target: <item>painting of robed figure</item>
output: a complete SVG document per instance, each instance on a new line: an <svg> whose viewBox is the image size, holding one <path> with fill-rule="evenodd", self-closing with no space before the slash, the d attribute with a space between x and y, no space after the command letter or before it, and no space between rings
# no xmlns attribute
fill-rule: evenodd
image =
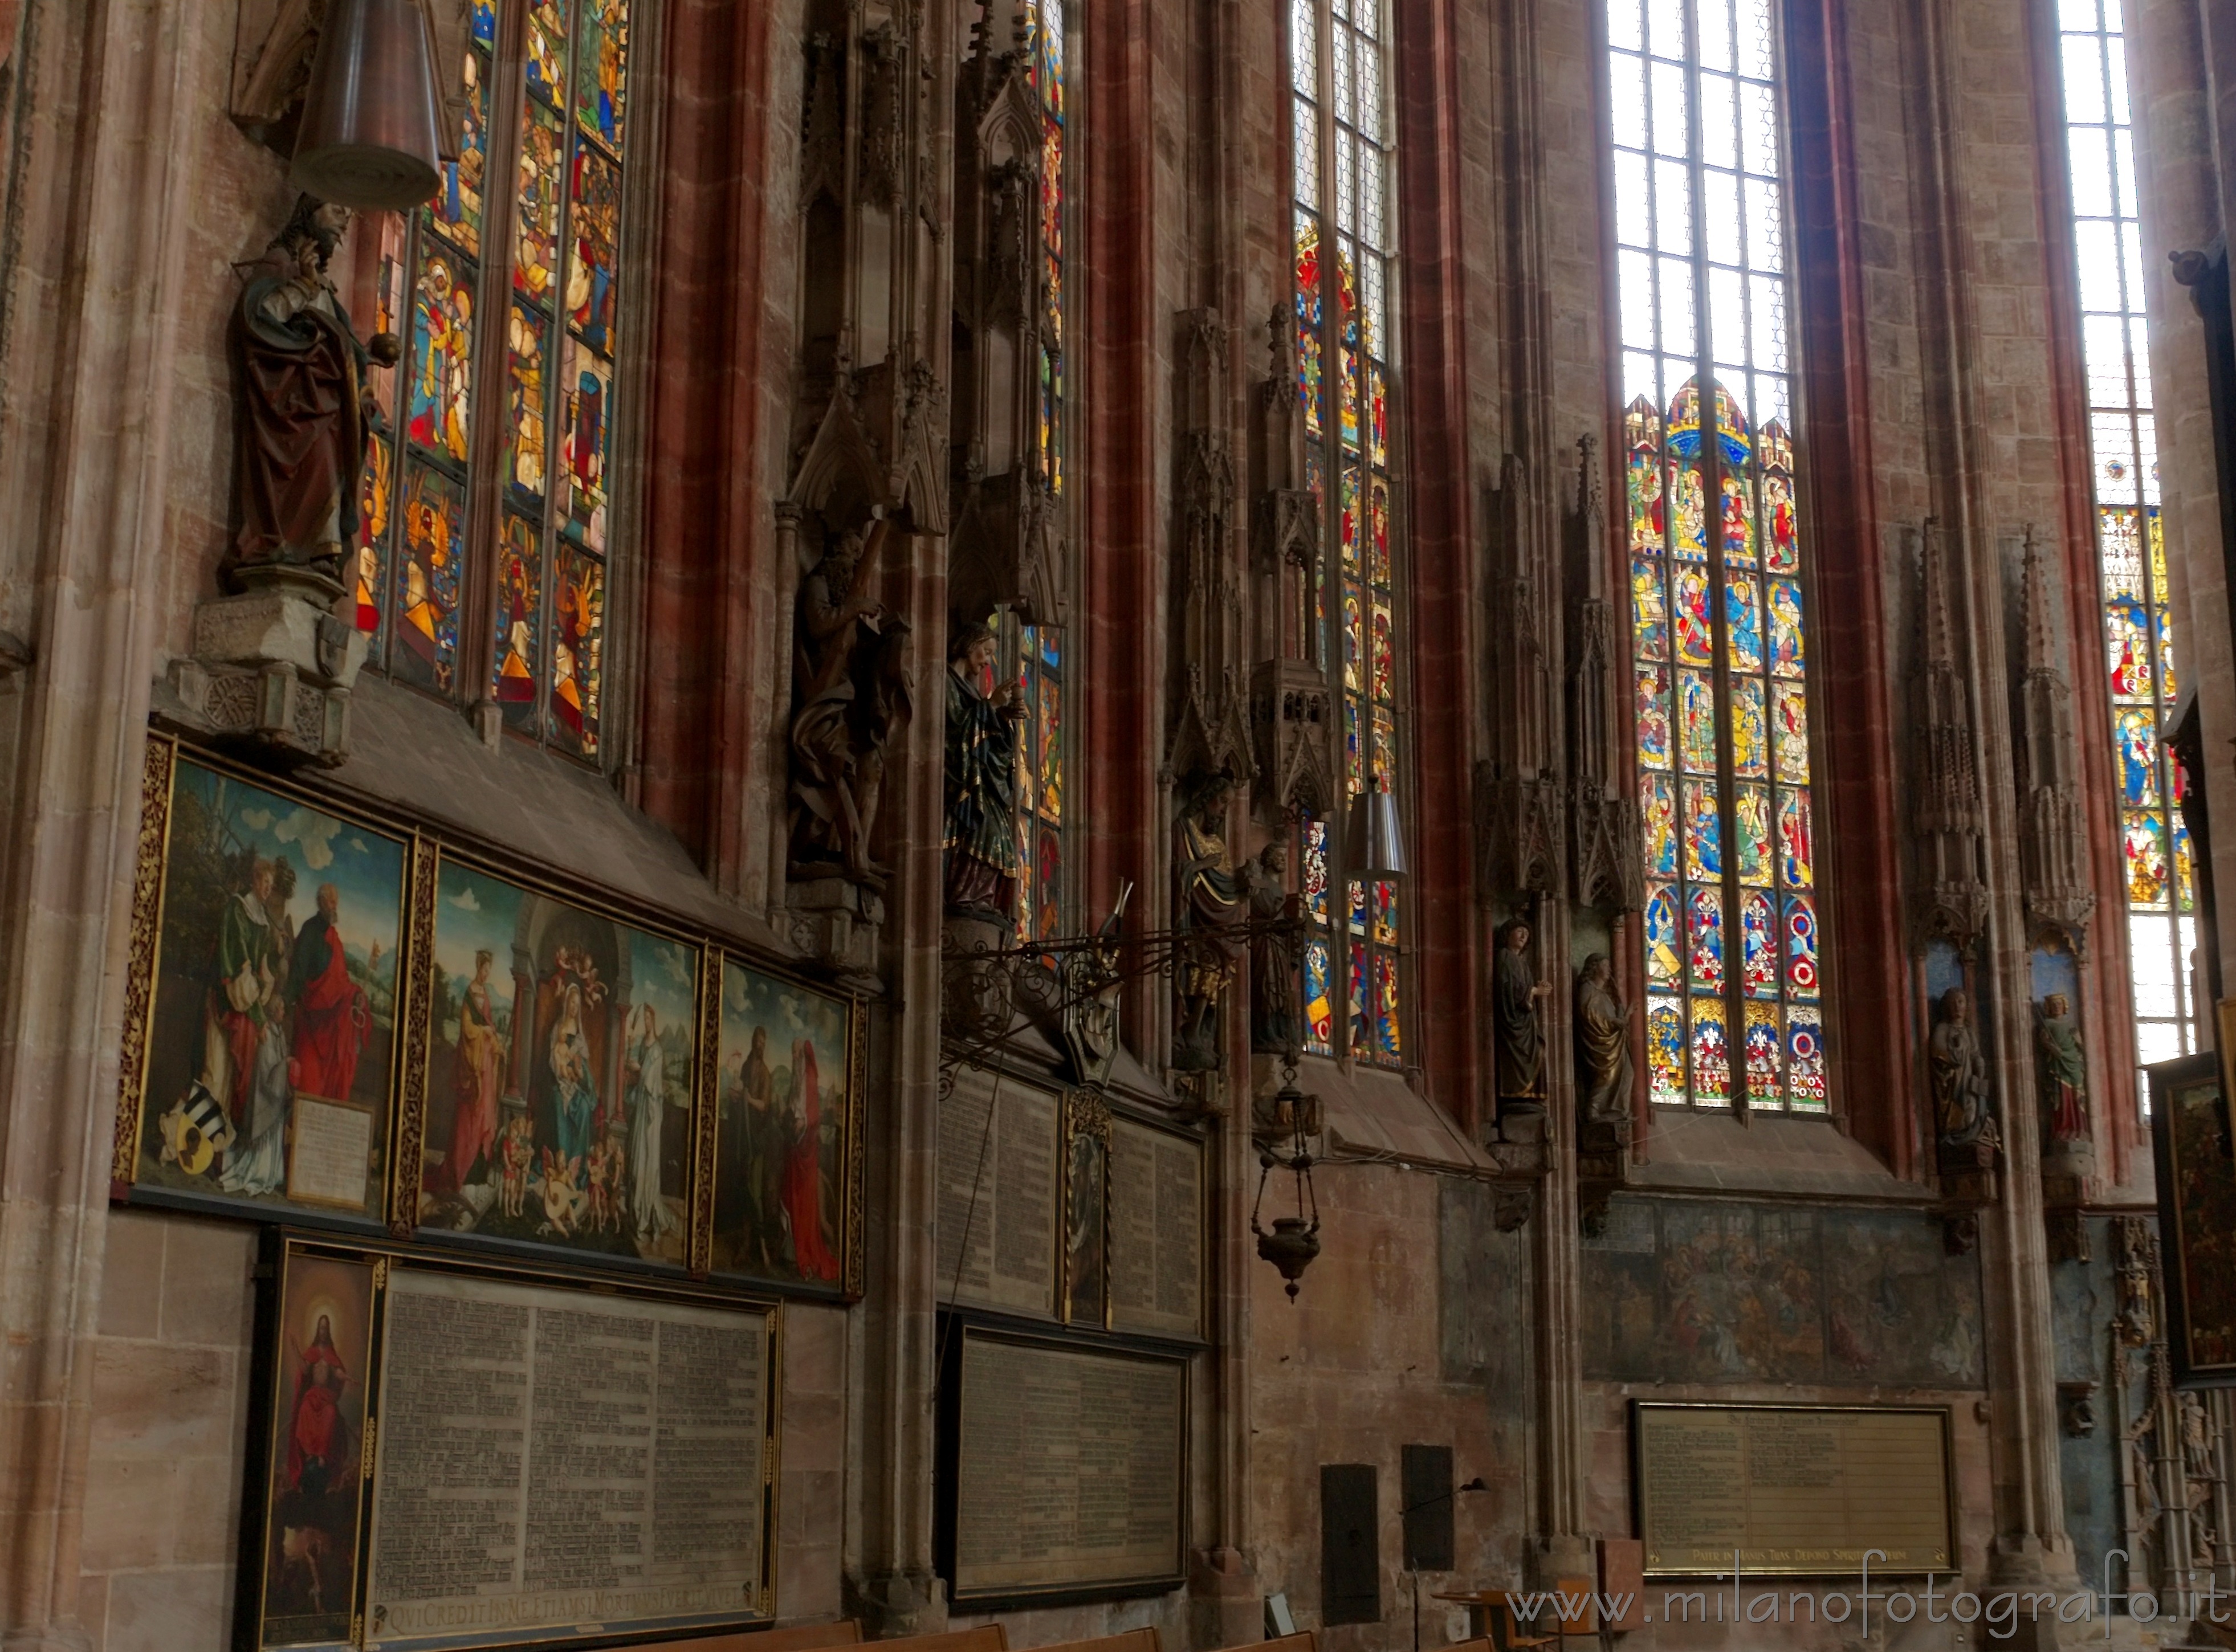
<svg viewBox="0 0 2236 1652"><path fill-rule="evenodd" d="M724 960L714 1158L712 1265L716 1271L780 1282L851 1289L846 1264L856 1190L852 1007L849 1001L753 969L734 959Z"/></svg>
<svg viewBox="0 0 2236 1652"><path fill-rule="evenodd" d="M418 1222L426 1228L668 1266L685 1262L689 1216L699 948L449 858L439 874Z"/></svg>
<svg viewBox="0 0 2236 1652"><path fill-rule="evenodd" d="M282 1272L273 1360L262 1560L260 1647L319 1647L350 1644L364 1485L362 1450L374 1287L373 1267L367 1262L290 1249Z"/></svg>
<svg viewBox="0 0 2236 1652"><path fill-rule="evenodd" d="M150 743L144 854L156 862L155 878L142 877L134 971L144 986L135 1025L128 1030L118 1125L117 1179L140 1196L250 1207L272 1214L378 1220L383 1213L389 1118L395 1075L398 955L410 856L405 840L188 756L161 740Z"/></svg>

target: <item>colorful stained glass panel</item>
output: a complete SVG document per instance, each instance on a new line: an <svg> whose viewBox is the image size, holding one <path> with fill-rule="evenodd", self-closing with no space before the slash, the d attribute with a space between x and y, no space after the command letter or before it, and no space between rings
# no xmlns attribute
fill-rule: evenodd
<svg viewBox="0 0 2236 1652"><path fill-rule="evenodd" d="M624 139L628 63L629 0L582 0L576 74L577 99L576 117L580 128L594 134L613 152L619 154Z"/></svg>
<svg viewBox="0 0 2236 1652"><path fill-rule="evenodd" d="M399 609L392 642L391 669L406 681L445 692L450 687L457 664L458 636L458 606L465 543L465 499L464 487L447 475L416 460L410 466L403 502Z"/></svg>
<svg viewBox="0 0 2236 1652"><path fill-rule="evenodd" d="M566 301L569 327L602 354L613 354L621 191L620 168L593 146L577 139L570 173L571 212L569 232L571 248Z"/></svg>
<svg viewBox="0 0 2236 1652"><path fill-rule="evenodd" d="M509 725L534 729L537 714L540 665L543 658L542 634L543 560L540 528L525 515L507 512L499 551L499 583L491 692Z"/></svg>
<svg viewBox="0 0 2236 1652"><path fill-rule="evenodd" d="M1785 790L1779 794L1777 825L1780 882L1788 888L1807 888L1813 886L1813 849L1809 794L1805 790Z"/></svg>
<svg viewBox="0 0 2236 1652"><path fill-rule="evenodd" d="M1676 656L1680 664L1706 667L1713 665L1715 658L1712 622L1709 612L1709 574L1704 567L1680 564L1675 582L1675 628Z"/></svg>
<svg viewBox="0 0 2236 1652"><path fill-rule="evenodd" d="M556 115L531 100L524 122L518 167L513 286L517 292L539 304L547 302L552 291L557 263L562 174L560 127Z"/></svg>
<svg viewBox="0 0 2236 1652"><path fill-rule="evenodd" d="M469 257L478 256L481 247L487 155L487 68L481 52L470 49L464 54L464 105L457 161L443 164L437 196L427 209L436 227Z"/></svg>
<svg viewBox="0 0 2236 1652"><path fill-rule="evenodd" d="M1643 921L1647 977L1650 985L1674 987L1683 986L1685 967L1684 940L1680 932L1677 891L1666 884L1649 887Z"/></svg>
<svg viewBox="0 0 2236 1652"><path fill-rule="evenodd" d="M1742 783L1737 786L1734 802L1734 841L1737 875L1743 885L1767 886L1772 880L1772 868L1770 792L1766 785Z"/></svg>
<svg viewBox="0 0 2236 1652"><path fill-rule="evenodd" d="M561 404L561 495L565 530L587 548L602 553L608 545L608 484L613 423L613 365L571 335L566 340Z"/></svg>
<svg viewBox="0 0 2236 1652"><path fill-rule="evenodd" d="M1732 1098L1726 1011L1721 999L1696 997L1689 1000L1691 1026L1692 1097L1695 1101L1724 1102Z"/></svg>
<svg viewBox="0 0 2236 1652"><path fill-rule="evenodd" d="M1674 878L1678 875L1678 840L1675 783L1667 773L1649 773L1643 777L1642 792L1645 863L1648 876Z"/></svg>
<svg viewBox="0 0 2236 1652"><path fill-rule="evenodd" d="M1818 932L1813 898L1801 894L1784 896L1786 981L1790 992L1798 998L1814 998L1818 991Z"/></svg>
<svg viewBox="0 0 2236 1652"><path fill-rule="evenodd" d="M474 326L470 272L444 254L427 256L414 297L410 377L406 402L406 435L413 444L463 465L468 458Z"/></svg>
<svg viewBox="0 0 2236 1652"><path fill-rule="evenodd" d="M1778 579L1768 581L1770 615L1770 664L1773 675L1797 680L1805 675L1805 663L1800 587L1797 581L1788 579Z"/></svg>
<svg viewBox="0 0 2236 1652"><path fill-rule="evenodd" d="M535 309L516 303L510 309L508 340L508 393L510 423L507 440L508 473L514 495L529 506L541 504L546 488L548 387L546 382L549 324Z"/></svg>
<svg viewBox="0 0 2236 1652"><path fill-rule="evenodd" d="M1688 670L1680 672L1679 680L1680 737L1683 766L1690 773L1713 774L1717 770L1714 681L1709 672Z"/></svg>
<svg viewBox="0 0 2236 1652"><path fill-rule="evenodd" d="M1688 902L1687 934L1689 976L1696 992L1721 993L1726 980L1726 941L1722 890L1717 888L1694 888Z"/></svg>
<svg viewBox="0 0 2236 1652"><path fill-rule="evenodd" d="M1778 778L1789 783L1806 783L1810 775L1808 744L1808 718L1805 690L1799 683L1779 682L1772 685Z"/></svg>
<svg viewBox="0 0 2236 1652"><path fill-rule="evenodd" d="M1631 560L1632 610L1634 621L1634 658L1641 661L1665 661L1669 659L1670 631L1663 582L1663 565L1658 558L1634 554Z"/></svg>
<svg viewBox="0 0 2236 1652"><path fill-rule="evenodd" d="M595 756L599 747L606 597L604 565L597 560L563 546L558 557L552 662L549 724L551 737L585 756Z"/></svg>
<svg viewBox="0 0 2236 1652"><path fill-rule="evenodd" d="M1731 685L1732 742L1733 770L1741 778L1766 777L1769 766L1769 749L1764 707L1764 683L1758 678L1736 678Z"/></svg>
<svg viewBox="0 0 2236 1652"><path fill-rule="evenodd" d="M1781 1040L1778 1024L1779 1013L1776 1004L1749 1000L1744 1006L1746 1032L1744 1047L1748 1100L1757 1105L1775 1105L1784 1100Z"/></svg>
<svg viewBox="0 0 2236 1652"><path fill-rule="evenodd" d="M1669 702L1669 669L1666 665L1645 665L1636 667L1636 700L1634 711L1634 732L1641 764L1649 769L1665 770L1671 766L1672 757Z"/></svg>
<svg viewBox="0 0 2236 1652"><path fill-rule="evenodd" d="M1730 666L1734 672L1752 673L1763 670L1763 644L1756 585L1753 577L1728 576L1726 584L1726 606L1727 650Z"/></svg>
<svg viewBox="0 0 2236 1652"><path fill-rule="evenodd" d="M1648 1001L1646 1028L1647 1062L1651 1098L1657 1103L1678 1103L1685 1100L1687 1031L1680 1001L1674 998L1653 997Z"/></svg>
<svg viewBox="0 0 2236 1652"><path fill-rule="evenodd" d="M1692 881L1719 882L1723 875L1722 823L1718 803L1718 783L1708 779L1687 779L1682 783L1683 829L1686 850L1686 876Z"/></svg>
<svg viewBox="0 0 2236 1652"><path fill-rule="evenodd" d="M1771 898L1766 893L1750 891L1743 895L1740 908L1742 943L1741 968L1741 990L1752 996L1777 996L1780 978L1778 926Z"/></svg>

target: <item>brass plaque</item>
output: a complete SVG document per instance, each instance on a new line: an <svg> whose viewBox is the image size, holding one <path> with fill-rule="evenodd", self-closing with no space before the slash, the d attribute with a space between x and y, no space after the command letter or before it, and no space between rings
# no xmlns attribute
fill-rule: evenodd
<svg viewBox="0 0 2236 1652"><path fill-rule="evenodd" d="M1647 1576L1730 1574L1735 1557L1743 1572L1791 1575L1854 1574L1870 1550L1873 1571L1919 1573L1954 1569L1946 1410L1938 1408L1685 1405L1634 1402L1635 1484Z"/></svg>

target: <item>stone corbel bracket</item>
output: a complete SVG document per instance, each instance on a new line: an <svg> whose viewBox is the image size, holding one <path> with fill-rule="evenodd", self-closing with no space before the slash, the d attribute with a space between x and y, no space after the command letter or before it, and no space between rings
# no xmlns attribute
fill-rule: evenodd
<svg viewBox="0 0 2236 1652"><path fill-rule="evenodd" d="M282 150L292 148L293 129L329 0L239 0L230 115L251 139ZM441 159L457 160L470 102L464 75L464 61L470 36L471 0L418 0L427 19L444 110L438 133Z"/></svg>
<svg viewBox="0 0 2236 1652"><path fill-rule="evenodd" d="M339 766L348 756L351 693L365 655L368 639L352 623L299 593L268 589L205 602L195 612L194 655L173 662L168 680L187 726L222 741L247 744L280 762Z"/></svg>

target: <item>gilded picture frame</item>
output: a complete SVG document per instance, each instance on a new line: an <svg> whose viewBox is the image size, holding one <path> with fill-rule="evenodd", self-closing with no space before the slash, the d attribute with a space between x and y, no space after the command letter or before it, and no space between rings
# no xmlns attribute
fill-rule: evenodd
<svg viewBox="0 0 2236 1652"><path fill-rule="evenodd" d="M160 735L146 744L111 1174L113 1198L222 1215L376 1231L385 1223L395 1149L397 1096L404 1080L411 909L421 846L416 832Z"/></svg>
<svg viewBox="0 0 2236 1652"><path fill-rule="evenodd" d="M866 1006L858 1000L729 949L714 959L703 1011L702 1043L714 1058L701 1064L698 1156L701 1198L694 1238L694 1270L705 1275L853 1301L864 1290L863 1126L868 1068Z"/></svg>
<svg viewBox="0 0 2236 1652"><path fill-rule="evenodd" d="M2236 1387L2236 1132L2232 1132L2222 1056L2205 1052L2150 1065L2148 1074L2167 1344L2177 1388Z"/></svg>
<svg viewBox="0 0 2236 1652"><path fill-rule="evenodd" d="M478 1652L482 1649L735 1631L765 1625L774 1619L779 1564L783 1301L773 1295L747 1297L681 1280L602 1281L580 1270L475 1258L411 1246L272 1229L260 1315L234 1638L240 1652ZM398 1570L428 1570L411 1544L383 1576L382 1521L396 1521L417 1540L429 1511L441 1518L440 1500L406 1483L392 1506L382 1499L428 1421L410 1402L443 1380L436 1367L468 1369L436 1326L503 1324L522 1311L569 1313L578 1300L595 1322L635 1317L653 1328L650 1364L663 1369L659 1342L672 1324L687 1337L723 1336L759 1359L748 1410L713 1434L751 1452L753 1467L727 1478L751 1517L750 1560L718 1585L726 1595L742 1573L744 1601L716 1605L706 1557L671 1564L675 1577L620 1590L535 1584L524 1571L534 1544L535 1487L564 1465L542 1465L523 1452L502 1490L522 1499L518 1583L487 1616L488 1633L457 1628L490 1592L485 1585L455 1597L398 1596ZM306 1442L327 1445L338 1474L345 1457L352 1479L350 1531L314 1536L305 1518ZM559 1341L532 1331L521 1337L520 1406L530 1439L543 1394L542 1364ZM578 1362L550 1384L550 1405L595 1407L596 1350L570 1347ZM299 1633L306 1566L330 1561L325 1583L346 1590L345 1608L323 1598L319 1636ZM332 1277L364 1280L365 1332L354 1336L332 1308ZM445 1412L446 1464L471 1460L470 1441L449 1439L461 1425ZM653 1504L661 1465L648 1452L640 1499ZM469 1341L471 1360L506 1364L506 1351ZM341 1395L343 1416L331 1419L326 1393Z"/></svg>

